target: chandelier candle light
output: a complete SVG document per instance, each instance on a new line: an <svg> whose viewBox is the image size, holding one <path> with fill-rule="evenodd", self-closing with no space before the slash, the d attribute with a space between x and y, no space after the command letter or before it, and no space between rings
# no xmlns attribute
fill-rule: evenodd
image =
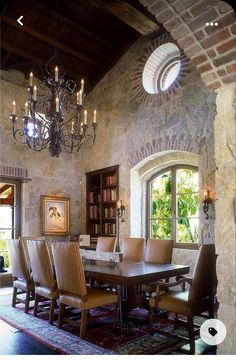
<svg viewBox="0 0 236 361"><path fill-rule="evenodd" d="M40 78L39 89L34 84L34 77L32 72L30 73L28 90L29 98L25 103L25 109L21 124L18 128L18 118L16 114L16 101L12 102L12 113L10 117L12 123L13 137L18 143L27 144L29 148L35 151L41 151L47 147L52 157L58 157L63 149L69 153L75 153L84 148L89 148L95 143L97 123L96 116L98 115L94 109L93 120L90 127L88 124L88 114L83 105L84 96L84 79L81 80L81 88L75 95L76 84L74 80L65 80L65 74L61 74L59 67L55 67L54 71L50 70L50 63L52 59L46 64L44 75Z"/></svg>

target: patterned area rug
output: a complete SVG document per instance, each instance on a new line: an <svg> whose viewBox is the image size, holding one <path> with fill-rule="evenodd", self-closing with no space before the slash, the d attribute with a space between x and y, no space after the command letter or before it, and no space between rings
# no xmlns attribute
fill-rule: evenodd
<svg viewBox="0 0 236 361"><path fill-rule="evenodd" d="M45 319L36 318L29 314L25 314L22 309L16 308L9 306L2 306L0 312L0 318L14 327L44 343L49 347L62 354L77 355L110 355L114 354L119 355L125 355L166 354L182 346L184 342L168 337L161 335L157 333L151 334L151 330L146 318L145 311L141 311L136 318L131 314L131 331L124 334L119 329L114 331L107 323L111 324L111 320L105 318L101 321L97 320L88 324L88 330L86 340L81 340L78 335L80 329L66 326L63 330L59 329L55 326L49 325ZM42 313L41 317L45 318Z"/></svg>

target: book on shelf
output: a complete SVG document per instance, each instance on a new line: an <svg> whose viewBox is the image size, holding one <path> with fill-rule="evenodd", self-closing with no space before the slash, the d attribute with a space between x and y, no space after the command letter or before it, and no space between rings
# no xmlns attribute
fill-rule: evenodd
<svg viewBox="0 0 236 361"><path fill-rule="evenodd" d="M95 192L88 192L88 199L89 203L97 203L101 202L101 195L99 193Z"/></svg>
<svg viewBox="0 0 236 361"><path fill-rule="evenodd" d="M107 234L115 234L116 232L116 224L114 223L107 223L107 221L104 225L104 232Z"/></svg>
<svg viewBox="0 0 236 361"><path fill-rule="evenodd" d="M113 174L115 175L110 175L105 177L105 185L112 185L117 183L117 174Z"/></svg>
<svg viewBox="0 0 236 361"><path fill-rule="evenodd" d="M106 202L111 202L116 201L116 189L104 189L103 192L103 201Z"/></svg>
<svg viewBox="0 0 236 361"><path fill-rule="evenodd" d="M116 216L116 208L113 207L107 208L108 207L104 208L104 217L107 218L115 218Z"/></svg>
<svg viewBox="0 0 236 361"><path fill-rule="evenodd" d="M94 223L95 224L90 224L90 233L94 235L101 233L101 228L100 224Z"/></svg>
<svg viewBox="0 0 236 361"><path fill-rule="evenodd" d="M91 205L93 206L89 206L89 218L93 219L94 218L99 218L99 207L96 205Z"/></svg>

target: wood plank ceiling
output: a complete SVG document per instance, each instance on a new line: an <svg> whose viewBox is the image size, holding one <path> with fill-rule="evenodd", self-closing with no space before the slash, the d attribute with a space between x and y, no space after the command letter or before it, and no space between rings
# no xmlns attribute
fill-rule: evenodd
<svg viewBox="0 0 236 361"><path fill-rule="evenodd" d="M1 69L15 69L24 72L27 79L31 70L37 75L41 73L41 68L54 54L57 48L57 62L63 64L67 75L77 81L84 77L87 83L87 91L92 89L96 84L117 61L128 48L132 44L141 36L156 36L163 33L163 28L158 24L153 16L136 0L72 0L68 1L62 0L17 0L7 1L1 0ZM23 14L23 27L16 21Z"/></svg>

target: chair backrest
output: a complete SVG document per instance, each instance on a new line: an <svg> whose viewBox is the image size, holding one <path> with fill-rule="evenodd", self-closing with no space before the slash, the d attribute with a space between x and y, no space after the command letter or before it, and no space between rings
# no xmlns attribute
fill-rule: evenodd
<svg viewBox="0 0 236 361"><path fill-rule="evenodd" d="M29 268L31 268L30 260L29 256L28 245L28 240L34 240L38 241L39 239L39 241L46 240L46 237L42 236L23 236L18 239L22 240L25 253L26 257L26 260Z"/></svg>
<svg viewBox="0 0 236 361"><path fill-rule="evenodd" d="M124 238L122 239L121 252L123 255L123 260L127 260L137 262L141 261L143 257L144 245L144 239L142 238L137 238L127 237L129 238Z"/></svg>
<svg viewBox="0 0 236 361"><path fill-rule="evenodd" d="M215 252L215 244L202 244L200 247L195 267L192 279L192 284L189 291L189 301L197 301L202 299L206 297L214 296L216 293L217 284L216 265L216 260L217 256Z"/></svg>
<svg viewBox="0 0 236 361"><path fill-rule="evenodd" d="M7 243L9 254L11 264L12 274L13 278L18 278L24 280L29 280L30 278L30 274L27 262L23 244L22 240L16 239L10 239L6 241L8 242Z"/></svg>
<svg viewBox="0 0 236 361"><path fill-rule="evenodd" d="M28 240L27 244L31 266L33 279L36 284L38 284L49 287L49 288L54 289L56 288L56 282L54 276L53 269L46 241Z"/></svg>
<svg viewBox="0 0 236 361"><path fill-rule="evenodd" d="M167 239L148 239L146 248L145 261L146 262L158 263L160 264L171 263L172 258L173 246L173 240Z"/></svg>
<svg viewBox="0 0 236 361"><path fill-rule="evenodd" d="M116 243L116 238L114 237L99 237L97 243L96 247L96 251L101 252L114 252Z"/></svg>
<svg viewBox="0 0 236 361"><path fill-rule="evenodd" d="M53 258L55 269L58 288L60 293L71 293L76 294L84 298L86 297L87 293L86 281L82 262L80 254L78 242L54 242L51 244L52 250Z"/></svg>

